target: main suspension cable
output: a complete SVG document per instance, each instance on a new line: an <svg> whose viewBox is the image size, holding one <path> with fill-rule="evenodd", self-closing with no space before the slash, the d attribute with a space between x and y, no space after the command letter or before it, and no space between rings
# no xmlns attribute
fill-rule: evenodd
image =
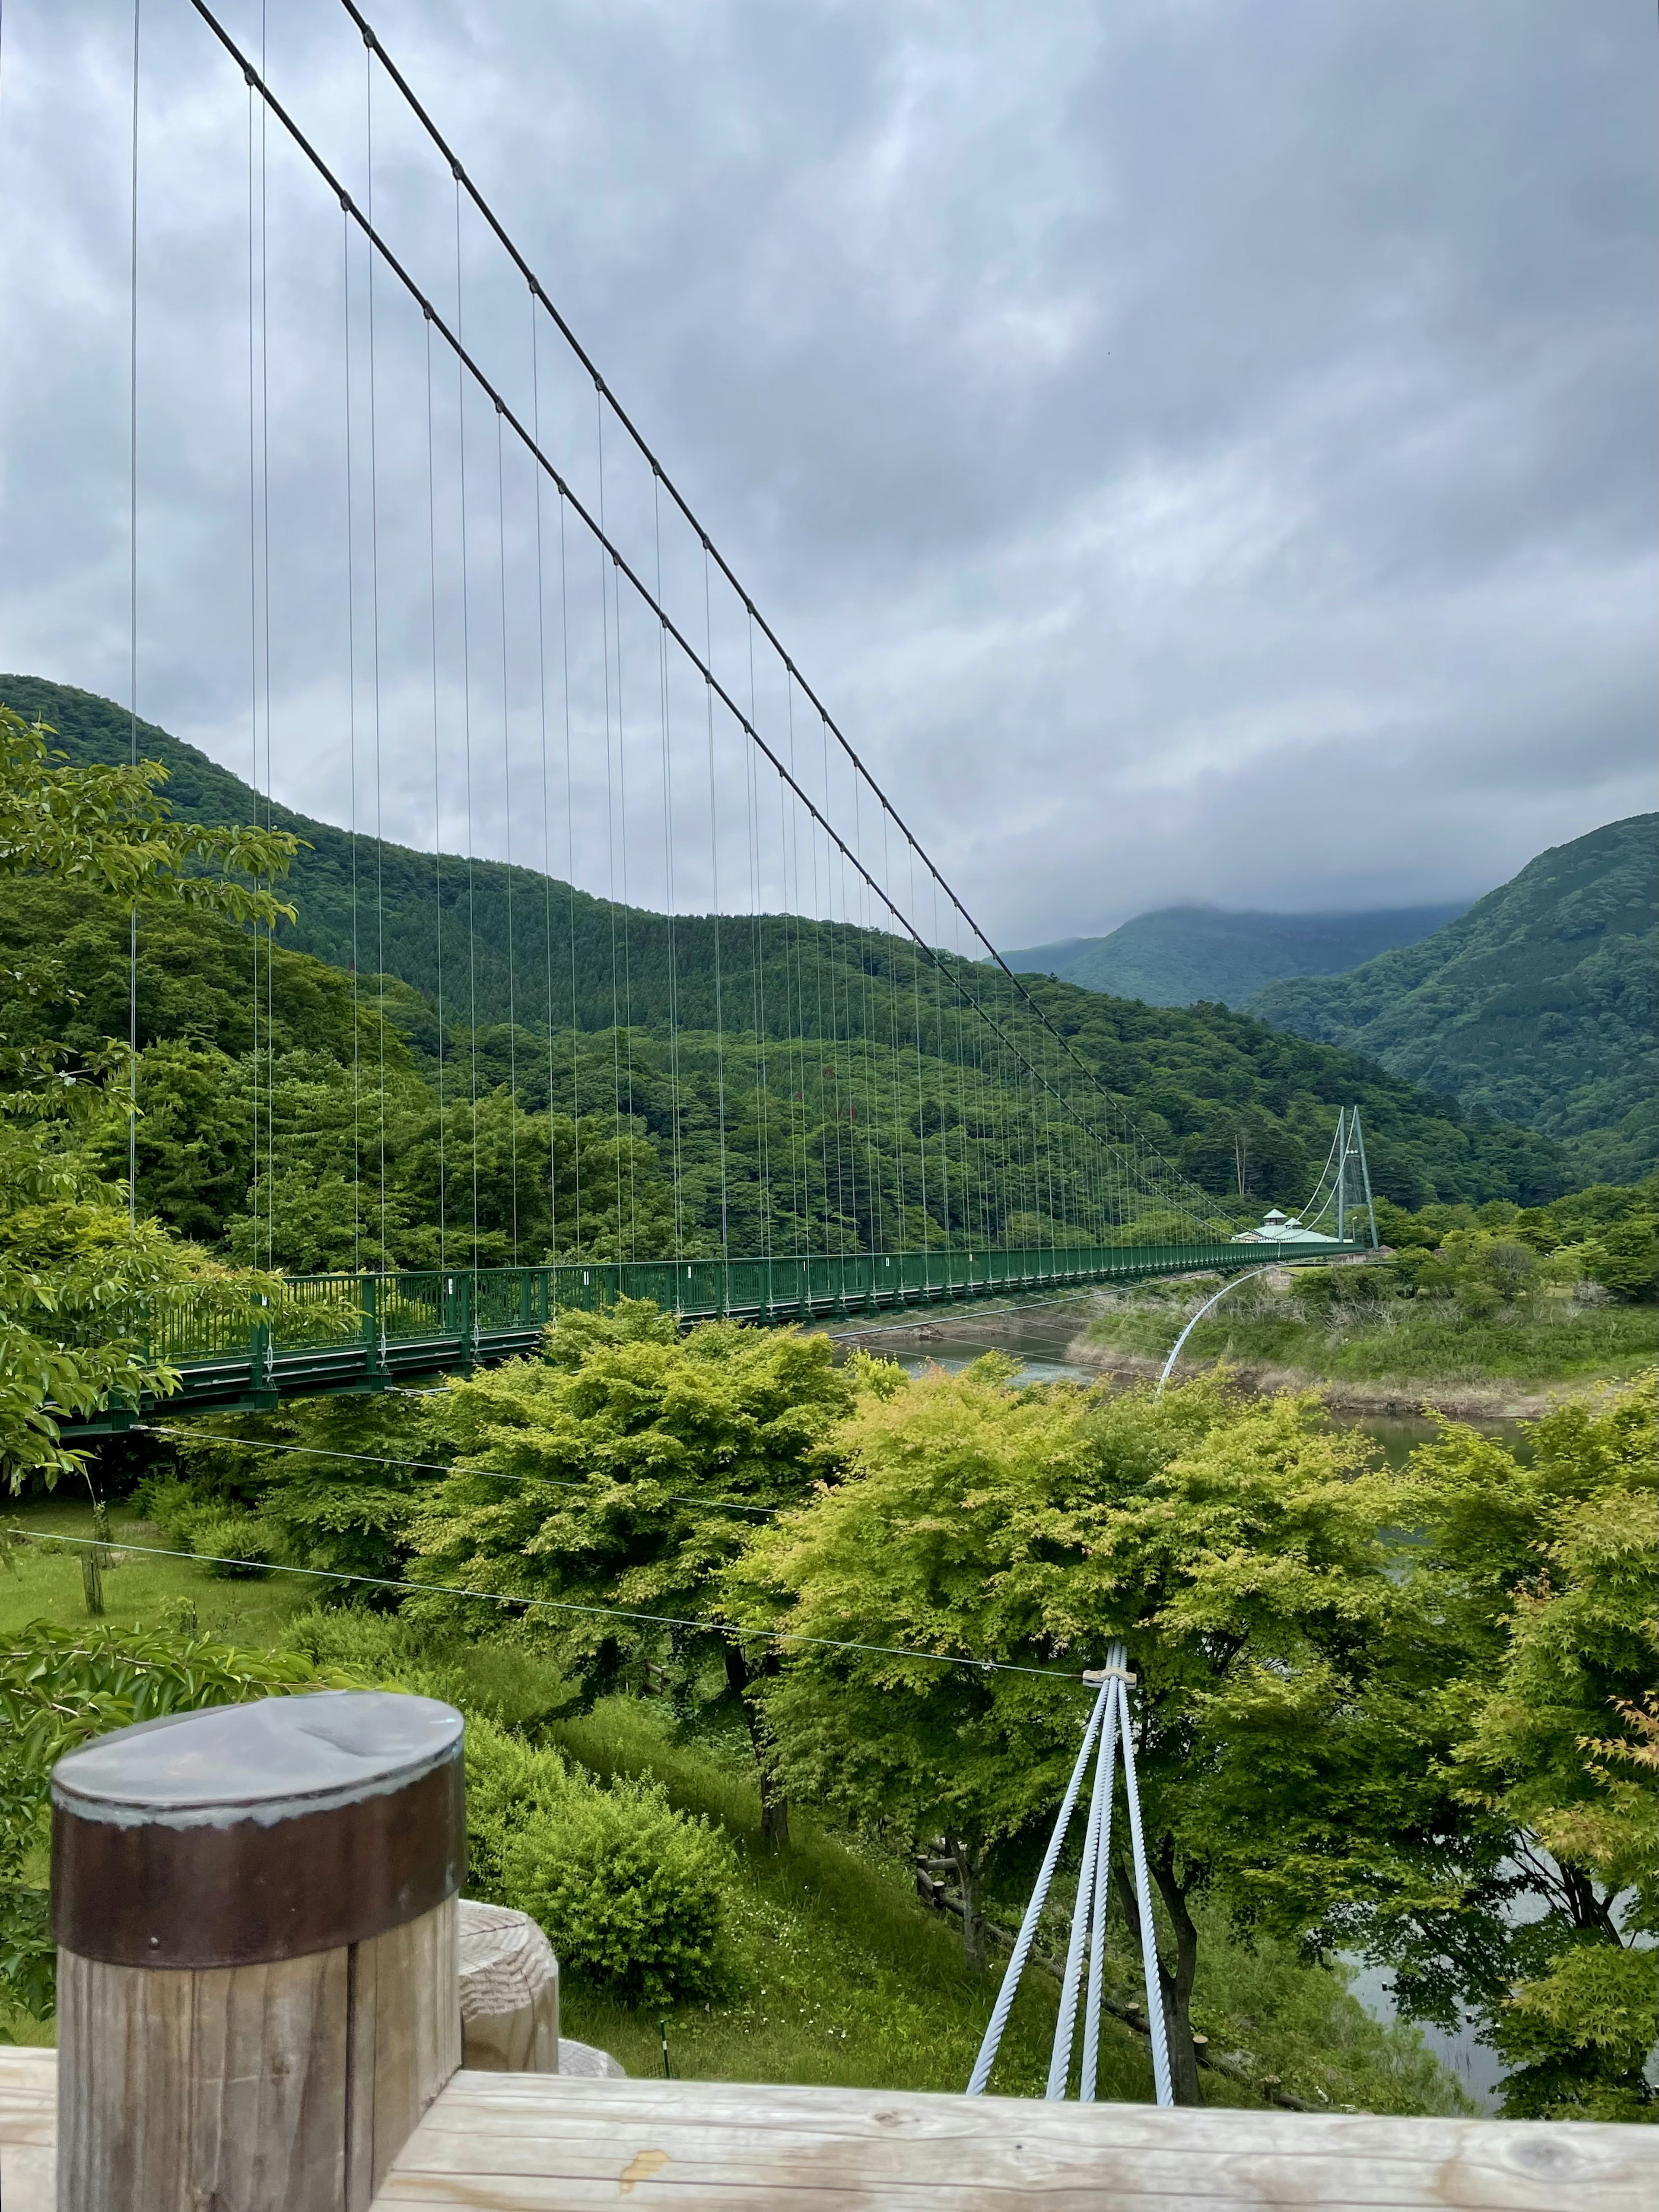
<svg viewBox="0 0 1659 2212"><path fill-rule="evenodd" d="M787 777L799 799L819 827L861 872L866 872L856 855L785 767L769 742L750 720L678 624L663 609L636 570L615 545L548 456L538 447L528 428L464 344L459 328L453 331L404 264L351 198L322 155L204 0L191 0L191 5L302 154L339 201L346 215L361 228L374 246L456 354L459 369L464 369L493 403L508 425L553 478L563 495L611 558L615 574L623 577L653 611L681 649L702 674L705 682L752 742L766 754L776 772ZM1054 1026L1036 999L1001 957L868 773L823 705L805 682L757 608L754 615L757 625L783 659L786 671L795 678L881 803L884 818L890 818L957 909L1016 993L1031 1012L1041 1028L1080 1071L1120 1125L1126 1121L1121 1109L1100 1077ZM455 185L459 239L459 195L464 187L505 245L538 298L553 313L551 304L538 280L511 245L489 210L480 203L459 162L448 155ZM1066 1098L1057 1094L1046 1073L1040 1073L1017 1044L1012 1048L1031 1070L1033 1078L1084 1131L1097 1141L1102 1141L1102 1132L1091 1127ZM881 899L921 955L934 964L938 957L911 920L884 891ZM746 607L753 605L736 581L706 533L695 522L704 554L706 580L708 563L719 565ZM638 437L598 373L583 357L600 396L637 441ZM1002 1025L958 975L955 986L988 1024L1000 1031ZM389 72L392 73L384 50L361 15L353 8L354 19ZM1194 1212L1208 1204L1206 1195L1190 1184ZM679 501L671 480L664 471L661 480L671 495ZM1160 1157L1160 1164L1183 1182L1187 1179ZM402 78L393 76L407 97L413 99ZM1104 1142L1124 1141L1107 1135ZM690 510L678 501L690 520ZM349 8L351 0L342 0Z"/></svg>

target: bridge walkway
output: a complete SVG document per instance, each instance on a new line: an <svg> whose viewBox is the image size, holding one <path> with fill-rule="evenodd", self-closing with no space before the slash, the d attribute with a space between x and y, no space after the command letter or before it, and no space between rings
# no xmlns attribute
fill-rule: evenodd
<svg viewBox="0 0 1659 2212"><path fill-rule="evenodd" d="M267 1411L286 1398L428 1386L445 1375L533 1353L559 1309L604 1310L623 1297L650 1299L688 1324L723 1316L768 1326L897 1312L1023 1293L1054 1292L1183 1273L1231 1273L1266 1263L1358 1255L1361 1244L1333 1241L1279 1245L1252 1242L987 1251L948 1251L617 1262L574 1261L546 1266L330 1274L287 1279L280 1300L251 1317L245 1305L228 1309L215 1289L190 1286L159 1296L146 1316L143 1333L150 1354L179 1378L176 1390L63 1424L66 1438L119 1432L163 1406L171 1413Z"/></svg>

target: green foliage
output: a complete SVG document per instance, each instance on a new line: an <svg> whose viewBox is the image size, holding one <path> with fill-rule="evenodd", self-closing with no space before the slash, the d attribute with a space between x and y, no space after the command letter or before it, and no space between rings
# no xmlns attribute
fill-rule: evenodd
<svg viewBox="0 0 1659 2212"><path fill-rule="evenodd" d="M729 1845L714 1826L674 1810L659 1788L623 1778L602 1789L549 1750L534 1748L487 1720L472 1719L467 1738L469 1881L471 1893L529 1912L547 1932L563 1967L585 1974L599 1991L624 2002L661 2005L714 1996L720 1988L724 1930L736 1865Z"/></svg>
<svg viewBox="0 0 1659 2212"><path fill-rule="evenodd" d="M870 930L777 915L734 921L647 915L489 861L469 867L468 975L479 1027L440 1030L436 1017L439 913L454 932L459 863L441 902L432 856L376 845L387 976L352 980L355 846L346 832L274 809L271 820L306 840L295 866L299 955L263 945L271 1018L253 1064L253 949L206 918L199 961L177 933L146 923L141 981L142 1091L157 1140L140 1160L140 1192L174 1226L226 1242L234 1256L294 1268L470 1257L495 1261L581 1252L595 1257L957 1246L1087 1242L1097 1182L1062 1116L1033 1109L1030 1086L905 941ZM1163 1209L1189 1235L1194 1213L1236 1226L1267 1196L1298 1204L1318 1171L1338 1103L1364 1109L1376 1184L1399 1201L1548 1199L1565 1181L1556 1148L1513 1127L1481 1124L1370 1065L1217 1007L1161 1010L1035 978L1028 987L1079 1055L1169 1158ZM94 1018L125 992L125 908L69 916L43 886L0 930L20 958L66 947L60 968ZM3 692L31 711L52 710L78 760L127 757L129 718L86 694L9 677ZM144 725L140 745L168 765L179 807L207 823L242 819L255 795L197 751ZM990 1012L1024 1033L1021 1003L999 971L945 959ZM252 1104L256 1079L274 1143L251 1199ZM713 986L717 927L724 993L718 1034ZM471 1201L475 1134L480 1169L476 1229ZM1158 1240L1131 1219L1127 1237Z"/></svg>
<svg viewBox="0 0 1659 2212"><path fill-rule="evenodd" d="M1553 1298L1503 1308L1477 1318L1455 1297L1420 1295L1358 1304L1328 1293L1313 1293L1311 1314L1298 1298L1270 1294L1253 1303L1243 1291L1197 1325L1183 1349L1182 1370L1217 1359L1259 1373L1263 1368L1326 1383L1425 1394L1507 1382L1531 1389L1555 1382L1626 1377L1650 1364L1655 1334L1650 1312L1610 1304L1587 1307ZM1087 1331L1091 1344L1163 1362L1199 1295L1198 1288L1185 1285L1174 1301L1140 1297L1115 1301Z"/></svg>
<svg viewBox="0 0 1659 2212"><path fill-rule="evenodd" d="M54 2001L55 1963L44 1882L51 1769L59 1757L98 1734L165 1715L325 1686L315 1670L301 1661L242 1652L202 1637L91 1628L70 1629L39 1620L0 1642L0 1996L40 2018L50 2014Z"/></svg>
<svg viewBox="0 0 1659 2212"><path fill-rule="evenodd" d="M171 1546L201 1558L204 1572L215 1579L236 1579L264 1572L270 1562L272 1547L269 1531L258 1515L228 1508L224 1503L201 1499L184 1483L174 1479L149 1485L143 1509Z"/></svg>
<svg viewBox="0 0 1659 2212"><path fill-rule="evenodd" d="M1395 1272L1408 1295L1416 1290L1462 1291L1481 1280L1505 1303L1527 1288L1589 1280L1632 1302L1651 1302L1659 1293L1659 1177L1625 1186L1598 1183L1535 1208L1491 1201L1477 1211L1463 1206L1432 1206L1413 1213L1382 1200L1375 1208L1378 1231L1384 1243L1396 1249ZM1540 1268L1528 1264L1527 1254L1554 1263Z"/></svg>
<svg viewBox="0 0 1659 2212"><path fill-rule="evenodd" d="M167 1283L213 1273L151 1221L129 1221L123 1189L100 1174L95 1139L128 1126L125 1103L112 1107L103 1085L125 1066L124 1048L106 1038L75 1048L52 1032L46 1014L70 992L57 948L38 945L0 969L0 1471L15 1492L32 1476L52 1483L82 1463L59 1440L58 1418L170 1386L170 1373L144 1351L142 1318L147 1299ZM155 764L76 767L47 749L51 729L0 705L0 873L16 907L48 877L58 899L115 905L164 900L205 916L269 926L292 911L225 870L268 876L287 866L295 846L286 836L173 822L159 790L165 773ZM247 1304L258 1287L220 1281L226 1302Z"/></svg>
<svg viewBox="0 0 1659 2212"><path fill-rule="evenodd" d="M0 705L0 873L11 878L44 873L59 884L130 902L158 890L173 901L267 926L292 913L266 890L234 879L237 874L265 878L285 872L297 851L297 841L284 833L176 820L160 791L167 770L150 759L127 765L72 765L66 754L47 749L55 729L42 719L29 723L9 706Z"/></svg>
<svg viewBox="0 0 1659 2212"><path fill-rule="evenodd" d="M1448 1706L1457 1724L1450 1759L1466 1800L1508 1827L1521 1876L1542 1912L1515 1932L1501 1977L1486 1992L1489 2038L1516 2068L1506 2094L1515 2112L1581 2113L1653 2108L1640 2069L1655 2036L1650 1964L1626 1964L1659 1929L1659 1771L1652 1691L1659 1647L1654 1559L1659 1466L1659 1373L1651 1373L1599 1407L1569 1403L1535 1424L1529 1462L1455 1424L1412 1458L1416 1515L1428 1540L1413 1569L1431 1615L1450 1629L1462 1662Z"/></svg>
<svg viewBox="0 0 1659 2212"><path fill-rule="evenodd" d="M1644 2075L1659 2025L1659 1951L1577 1942L1559 1953L1549 1971L1521 1984L1492 2026L1492 2039L1510 2071L1504 2081L1504 2112L1510 2118L1654 2122L1654 2098Z"/></svg>
<svg viewBox="0 0 1659 2212"><path fill-rule="evenodd" d="M1201 1899L1194 1905L1200 1941L1200 1964L1193 2006L1194 2024L1207 2036L1211 2052L1232 2061L1249 2079L1273 2075L1292 2094L1316 2109L1359 2109L1376 2112L1468 2114L1474 2108L1425 2046L1419 2032L1401 2021L1382 2025L1350 1994L1341 1966L1310 1965L1301 1945L1255 1930L1240 1930L1215 1903ZM1121 1923L1109 1923L1107 1987L1140 1999L1140 1960L1128 1944Z"/></svg>
<svg viewBox="0 0 1659 2212"><path fill-rule="evenodd" d="M549 1334L544 1362L514 1362L449 1386L438 1418L456 1466L427 1504L416 1532L421 1572L428 1578L519 1596L558 1599L573 1607L607 1603L661 1616L707 1617L720 1571L775 1508L800 1501L817 1474L827 1434L852 1397L827 1339L788 1329L758 1330L722 1322L678 1334L673 1319L644 1301L624 1301L606 1316L566 1312ZM598 1688L629 1664L683 1647L692 1632L582 1617L578 1609L556 1626L561 1648ZM446 1613L465 1601L422 1600L423 1613Z"/></svg>
<svg viewBox="0 0 1659 2212"><path fill-rule="evenodd" d="M444 1471L448 1455L434 1433L434 1401L419 1396L389 1395L287 1401L272 1412L203 1418L166 1429L174 1472L153 1478L140 1492L148 1514L188 1549L211 1550L201 1534L204 1524L230 1516L257 1522L259 1550L246 1554L278 1564L359 1576L396 1578L404 1572L415 1520Z"/></svg>
<svg viewBox="0 0 1659 2212"><path fill-rule="evenodd" d="M546 1929L562 1958L585 1972L603 1990L626 2002L654 2005L714 1996L723 1982L720 1940L729 1888L737 1871L730 1849L714 1829L675 1813L659 1790L623 1781L608 1790L576 1791L521 1814L505 1842L502 1890Z"/></svg>
<svg viewBox="0 0 1659 2212"><path fill-rule="evenodd" d="M1583 1270L1589 1279L1619 1295L1633 1301L1652 1302L1659 1294L1659 1215L1649 1213L1632 1217L1612 1224L1583 1248Z"/></svg>
<svg viewBox="0 0 1659 2212"><path fill-rule="evenodd" d="M1150 1863L1174 1937L1162 1966L1184 2097L1197 2095L1187 2023L1199 1941L1189 1900L1213 1887L1237 1914L1316 1942L1334 1935L1355 1899L1407 1877L1443 1795L1423 1780L1419 1745L1395 1698L1357 1718L1372 1684L1413 1642L1384 1530L1395 1523L1401 1493L1360 1439L1333 1432L1311 1399L1237 1402L1214 1384L1108 1397L1053 1389L1008 1389L1004 1368L986 1363L959 1376L928 1376L887 1401L862 1401L840 1437L849 1479L759 1534L726 1580L745 1616L826 1644L793 1645L761 1694L789 1776L865 1819L896 1818L914 1834L944 1832L969 1882L982 1873L991 1845L1049 1818L1073 1753L1084 1707L1071 1673L1127 1638L1139 1674L1139 1766ZM895 1647L1041 1670L1004 1674L888 1655ZM884 1650L830 1650L830 1638Z"/></svg>
<svg viewBox="0 0 1659 2212"><path fill-rule="evenodd" d="M1659 870L1653 814L1620 820L1541 855L1431 938L1372 958L1347 975L1271 983L1251 1006L1274 1024L1366 1054L1399 1075L1460 1098L1468 1110L1539 1129L1563 1141L1579 1179L1632 1180L1655 1165L1656 953L1659 951Z"/></svg>

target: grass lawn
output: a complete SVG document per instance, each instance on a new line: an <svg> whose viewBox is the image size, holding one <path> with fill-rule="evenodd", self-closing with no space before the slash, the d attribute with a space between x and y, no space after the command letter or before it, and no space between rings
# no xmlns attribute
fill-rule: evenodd
<svg viewBox="0 0 1659 2212"><path fill-rule="evenodd" d="M200 1632L257 1650L276 1647L290 1617L314 1603L318 1585L306 1577L281 1576L239 1580L213 1580L194 1560L150 1558L122 1550L123 1542L165 1547L167 1540L149 1523L137 1521L118 1504L110 1509L115 1556L102 1575L106 1617L112 1625L149 1630L173 1623L192 1608ZM0 1563L0 1634L10 1634L34 1617L69 1624L87 1619L81 1551L28 1542L16 1545ZM0 1522L51 1537L90 1538L94 1533L91 1504L61 1492L48 1501L6 1502L0 1509Z"/></svg>

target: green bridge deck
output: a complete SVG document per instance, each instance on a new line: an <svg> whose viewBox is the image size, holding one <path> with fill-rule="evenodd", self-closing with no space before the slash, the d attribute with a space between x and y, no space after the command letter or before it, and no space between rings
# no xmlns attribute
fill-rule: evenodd
<svg viewBox="0 0 1659 2212"><path fill-rule="evenodd" d="M252 1321L192 1287L161 1295L147 1315L144 1334L152 1356L178 1374L177 1390L64 1424L65 1436L117 1432L161 1406L176 1413L266 1410L283 1398L424 1385L444 1374L532 1352L558 1308L602 1309L623 1297L650 1299L687 1322L725 1316L769 1325L887 1313L1021 1292L1049 1292L1185 1273L1235 1272L1252 1266L1358 1255L1363 1246L1334 1241L1281 1245L1261 1243L915 1253L619 1262L289 1277L280 1298Z"/></svg>

